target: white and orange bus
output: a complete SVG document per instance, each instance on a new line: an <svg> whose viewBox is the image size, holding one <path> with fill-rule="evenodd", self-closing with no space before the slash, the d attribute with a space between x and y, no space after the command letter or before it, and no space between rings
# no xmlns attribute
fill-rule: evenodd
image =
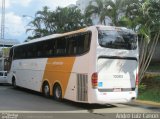
<svg viewBox="0 0 160 119"><path fill-rule="evenodd" d="M37 39L18 45L13 46L10 51L10 55L9 60L10 64L8 78L9 82L14 86L19 86L36 91L41 92L46 96L53 96L57 100L65 99L77 102L88 103L97 103L101 104L110 103L124 103L136 98L138 90L138 42L136 34L133 31L123 27L103 26L92 26L83 29L67 33L61 34L52 35Z"/></svg>

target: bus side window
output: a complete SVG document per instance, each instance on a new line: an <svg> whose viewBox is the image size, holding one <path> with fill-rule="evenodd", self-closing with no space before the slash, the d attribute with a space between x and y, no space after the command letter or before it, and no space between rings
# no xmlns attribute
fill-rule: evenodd
<svg viewBox="0 0 160 119"><path fill-rule="evenodd" d="M55 39L57 40L57 46L56 55L59 56L65 56L66 54L66 50L67 52L66 48L67 50L66 45L67 43L65 38L62 37L62 38Z"/></svg>
<svg viewBox="0 0 160 119"><path fill-rule="evenodd" d="M37 45L33 44L35 45L32 45L32 57L35 58L37 57Z"/></svg>
<svg viewBox="0 0 160 119"><path fill-rule="evenodd" d="M87 51L88 50L90 46L89 47L90 43L90 38L91 40L90 35L89 33L85 35L84 42L84 51Z"/></svg>
<svg viewBox="0 0 160 119"><path fill-rule="evenodd" d="M52 39L51 48L52 52L51 56L55 56L56 54L56 48L57 44L55 38L53 41Z"/></svg>
<svg viewBox="0 0 160 119"><path fill-rule="evenodd" d="M81 35L80 34L77 38L78 42L78 54L79 54L83 53L84 45L84 37Z"/></svg>
<svg viewBox="0 0 160 119"><path fill-rule="evenodd" d="M30 46L29 44L27 48L26 46L27 54L26 58L32 58L33 54L31 44Z"/></svg>
<svg viewBox="0 0 160 119"><path fill-rule="evenodd" d="M72 36L67 39L68 43L68 51L69 55L79 55L84 53L89 50L90 38L90 34L88 33L83 33L81 34L81 33L74 36Z"/></svg>
<svg viewBox="0 0 160 119"><path fill-rule="evenodd" d="M85 34L79 35L77 41L78 39L78 54L80 54L84 53L89 50L90 37L88 32L87 34Z"/></svg>
<svg viewBox="0 0 160 119"><path fill-rule="evenodd" d="M54 40L52 40L54 41L51 40L47 41L47 46L48 44L47 48L47 52L48 52L47 54L50 58L50 56L54 56L54 52L55 46Z"/></svg>
<svg viewBox="0 0 160 119"><path fill-rule="evenodd" d="M41 52L39 50L37 53L37 54L38 59L41 55Z"/></svg>
<svg viewBox="0 0 160 119"><path fill-rule="evenodd" d="M44 43L42 47L42 57L46 57L48 52L47 51L48 44L47 46L46 42L42 42Z"/></svg>
<svg viewBox="0 0 160 119"><path fill-rule="evenodd" d="M22 54L22 47L18 47L16 48L15 49L15 54L14 59L20 59Z"/></svg>
<svg viewBox="0 0 160 119"><path fill-rule="evenodd" d="M43 45L40 41L37 45L37 56L38 58L42 57L42 45Z"/></svg>
<svg viewBox="0 0 160 119"><path fill-rule="evenodd" d="M9 59L7 60L11 61L13 56L13 48L11 48L9 54Z"/></svg>
<svg viewBox="0 0 160 119"><path fill-rule="evenodd" d="M71 36L73 37L68 38L68 54L71 55L76 55L77 53L77 40L75 36Z"/></svg>

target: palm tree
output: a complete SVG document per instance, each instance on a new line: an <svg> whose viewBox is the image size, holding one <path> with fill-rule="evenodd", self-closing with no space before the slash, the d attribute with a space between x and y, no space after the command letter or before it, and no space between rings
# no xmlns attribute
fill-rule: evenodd
<svg viewBox="0 0 160 119"><path fill-rule="evenodd" d="M62 8L58 7L55 12L55 20L56 32L61 33L70 31L79 29L89 25L91 25L91 21L90 18L86 18L77 7L67 8L69 7Z"/></svg>
<svg viewBox="0 0 160 119"><path fill-rule="evenodd" d="M130 0L126 1L128 0L106 0L105 3L106 7L108 8L107 11L108 16L112 19L112 21L113 25L118 26L119 26L119 24L120 18L121 18L125 11L126 6L129 4Z"/></svg>
<svg viewBox="0 0 160 119"><path fill-rule="evenodd" d="M144 24L148 18L147 17L143 12L144 10L143 11L144 2L145 4L146 0L133 0L135 1L131 1L126 4L128 4L125 10L125 14L120 20L121 24L134 30L137 31L137 28L141 27L140 26L140 24Z"/></svg>
<svg viewBox="0 0 160 119"><path fill-rule="evenodd" d="M95 1L91 1L89 5L86 9L85 14L86 12L86 16L90 16L91 18L91 15L96 14L98 15L101 25L102 24L106 25L105 21L106 17L107 16L112 19L112 24L117 26L118 24L119 26L119 22L120 18L124 13L127 6L128 5L133 1L127 0L93 0Z"/></svg>
<svg viewBox="0 0 160 119"><path fill-rule="evenodd" d="M100 23L105 25L106 23L105 22L105 18L107 15L106 10L107 12L107 9L104 3L105 3L105 0L93 0L95 1L90 1L89 5L86 9L85 12L86 16L87 16L91 17L93 14L97 14L99 18L100 22Z"/></svg>
<svg viewBox="0 0 160 119"><path fill-rule="evenodd" d="M45 8L44 6L42 11L37 11L36 15L35 13L35 18L39 20L40 20L41 28L45 29L46 30L51 33L54 33L55 29L54 25L52 24L54 21L54 12L49 11L49 9L46 5Z"/></svg>
<svg viewBox="0 0 160 119"><path fill-rule="evenodd" d="M150 0L146 0L141 9L142 9L142 16L140 16L140 20L139 20L141 24L140 25L139 29L138 29L141 34L143 34L144 38L141 42L141 47L140 64L140 70L139 74L140 80L141 81L150 63L155 50L157 44L159 39L160 39L160 10L159 12L160 6L160 1L158 0L153 0L155 1Z"/></svg>
<svg viewBox="0 0 160 119"><path fill-rule="evenodd" d="M32 32L33 38L45 36L51 34L55 32L55 28L54 25L51 24L55 21L54 20L53 13L48 10L50 9L46 6L44 6L42 11L37 11L35 15L35 18L30 22L29 22L28 26L31 27L27 29L26 32L32 31L30 32ZM27 37L31 39L32 37Z"/></svg>
<svg viewBox="0 0 160 119"><path fill-rule="evenodd" d="M139 70L139 81L141 82L144 75L150 63L155 50L155 48L160 37L160 10L159 12L160 6L160 1L158 0L153 0L155 1L149 0L140 0L142 1L137 0L135 4L133 5L129 5L126 10L126 16L122 18L127 24L125 25L135 30L139 34L141 34L140 41L139 43L140 47Z"/></svg>
<svg viewBox="0 0 160 119"><path fill-rule="evenodd" d="M27 29L27 32L30 31L32 32L32 36L29 36L30 39L44 36L49 35L55 33L61 33L70 31L79 29L92 24L90 18L86 18L77 7L67 8L69 7L62 8L58 7L55 11L49 11L49 9L48 7L44 7L42 11L38 11L35 15L35 16L34 20L29 23L28 26L31 28Z"/></svg>

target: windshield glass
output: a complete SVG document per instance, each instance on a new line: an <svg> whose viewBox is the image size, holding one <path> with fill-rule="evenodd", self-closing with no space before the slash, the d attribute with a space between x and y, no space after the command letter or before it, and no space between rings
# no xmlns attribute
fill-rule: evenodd
<svg viewBox="0 0 160 119"><path fill-rule="evenodd" d="M135 50L137 47L137 37L133 32L131 33L129 29L129 31L125 30L126 31L120 30L122 31L110 30L99 30L98 33L99 44L103 47L107 48L120 49Z"/></svg>

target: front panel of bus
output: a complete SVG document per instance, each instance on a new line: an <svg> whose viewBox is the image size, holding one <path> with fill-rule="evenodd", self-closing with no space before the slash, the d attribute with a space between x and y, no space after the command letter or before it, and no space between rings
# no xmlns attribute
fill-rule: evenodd
<svg viewBox="0 0 160 119"><path fill-rule="evenodd" d="M112 28L108 29L107 27L99 27L98 30L98 41L97 46L98 44L97 51L97 72L93 73L92 76L92 88L97 91L96 94L97 98L95 100L99 103L110 103L127 102L131 100L136 98L137 96L138 68L138 54L137 41L137 37L134 32L125 28Z"/></svg>

